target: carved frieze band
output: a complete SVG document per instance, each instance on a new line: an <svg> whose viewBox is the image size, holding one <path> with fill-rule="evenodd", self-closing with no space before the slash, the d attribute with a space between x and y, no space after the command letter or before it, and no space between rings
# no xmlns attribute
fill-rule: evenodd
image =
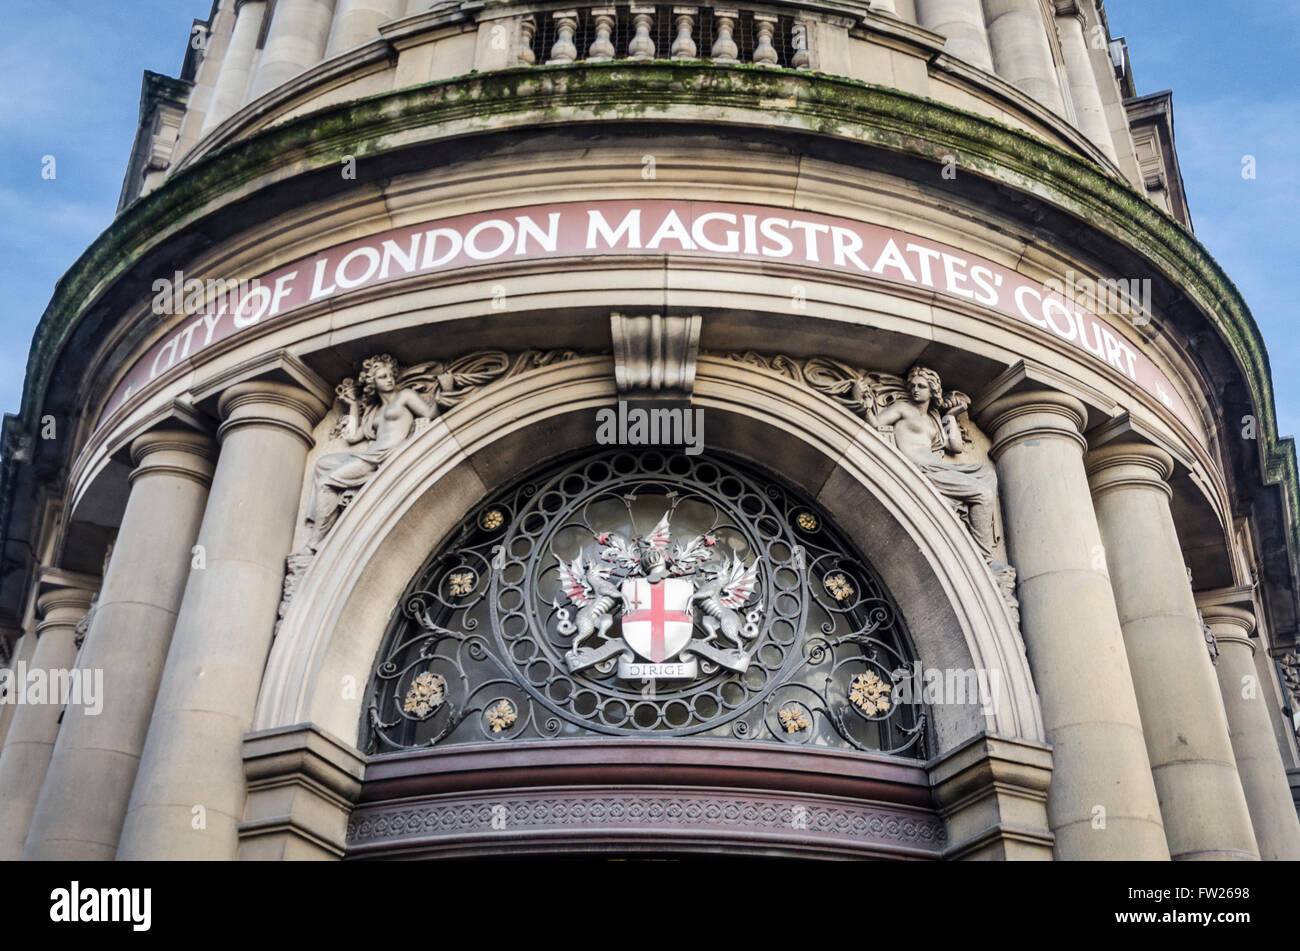
<svg viewBox="0 0 1300 951"><path fill-rule="evenodd" d="M969 397L958 391L944 389L939 373L918 363L905 377L865 370L823 356L804 359L750 352L728 352L714 356L767 370L830 398L867 422L881 437L894 445L950 504L986 562L1014 621L1019 624L1015 570L1007 561L996 472L987 454L988 441L968 418ZM389 354L365 359L356 378L347 378L335 389L343 410L330 434L354 448L321 456L314 464L306 518L308 530L306 545L288 557L281 610L282 618L301 577L343 509L396 450L430 423L442 409L453 407L489 383L576 357L574 351L530 351L511 356L501 351L476 352L451 361L434 361L403 369ZM611 318L619 396L636 394L689 399L693 387L700 328L700 317L628 317L614 313Z"/></svg>
<svg viewBox="0 0 1300 951"><path fill-rule="evenodd" d="M684 839L735 836L757 841L804 840L796 849L866 855L890 852L940 857L947 843L943 822L933 815L878 804L816 796L798 798L760 792L730 793L715 790L553 789L487 795L447 796L420 801L357 807L348 821L348 850L354 854L395 848L449 851L469 838L482 853L509 850L531 836L553 838L557 833L609 840L674 831Z"/></svg>

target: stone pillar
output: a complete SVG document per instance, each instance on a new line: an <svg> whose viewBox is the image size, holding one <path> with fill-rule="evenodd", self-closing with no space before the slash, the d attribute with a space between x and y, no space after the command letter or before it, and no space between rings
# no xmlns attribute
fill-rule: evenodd
<svg viewBox="0 0 1300 951"><path fill-rule="evenodd" d="M251 75L257 56L257 43L266 9L266 0L244 0L239 7L233 32L227 48L200 134L204 134L231 116L247 101Z"/></svg>
<svg viewBox="0 0 1300 951"><path fill-rule="evenodd" d="M1053 391L1031 391L1000 397L979 412L980 422L989 433L1000 484L1009 556L1017 571L1022 629L1033 676L1041 699L1048 742L1052 745L1053 774L1048 796L1048 815L1058 858L1164 860L1169 856L1124 644L1083 464L1085 406L1073 397Z"/></svg>
<svg viewBox="0 0 1300 951"><path fill-rule="evenodd" d="M1284 764L1279 750L1254 659L1256 641L1249 636L1255 627L1255 618L1249 611L1227 606L1206 606L1202 610L1205 621L1217 640L1220 652L1216 669L1231 736L1231 743L1261 858L1267 860L1300 860L1300 820L1297 816Z"/></svg>
<svg viewBox="0 0 1300 951"><path fill-rule="evenodd" d="M1172 493L1166 481L1173 471L1173 458L1157 447L1140 443L1113 443L1089 453L1086 466L1136 694L1171 857L1176 860L1211 859L1258 859L1258 851L1233 753L1215 674L1201 627L1169 504Z"/></svg>
<svg viewBox="0 0 1300 951"><path fill-rule="evenodd" d="M24 669L30 665L31 656L34 651L36 640L34 632L30 631L24 631L14 644L9 666L15 672L12 676L17 677L17 670ZM11 693L9 697L10 702L0 703L0 748L2 748L16 707Z"/></svg>
<svg viewBox="0 0 1300 951"><path fill-rule="evenodd" d="M241 743L250 726L281 595L285 558L291 548L311 431L327 410L321 398L291 384L260 380L235 384L222 394L219 405L224 421L218 431L222 445L198 539L205 567L190 571L117 852L118 859L234 859L237 851L237 824L243 812L245 793Z"/></svg>
<svg viewBox="0 0 1300 951"><path fill-rule="evenodd" d="M172 154L174 161L187 155L199 138L212 106L212 99L233 31L237 13L235 0L217 0L210 18L211 31L204 31L204 46L188 97ZM199 24L191 34L191 47L197 42Z"/></svg>
<svg viewBox="0 0 1300 951"><path fill-rule="evenodd" d="M209 437L186 430L162 430L143 435L131 447L136 468L131 475L131 491L97 606L78 662L79 667L103 670L105 696L102 711L90 717L82 707L70 707L65 714L23 856L35 860L111 860L116 849L188 575L217 449Z"/></svg>
<svg viewBox="0 0 1300 951"><path fill-rule="evenodd" d="M335 0L277 0L262 52L248 97L252 101L322 61L333 18Z"/></svg>
<svg viewBox="0 0 1300 951"><path fill-rule="evenodd" d="M1114 161L1118 160L1096 76L1093 69L1085 35L1083 15L1075 0L1057 0L1057 23L1071 99L1079 130Z"/></svg>
<svg viewBox="0 0 1300 951"><path fill-rule="evenodd" d="M378 28L380 24L404 16L407 0L338 0L325 51L325 58L329 58L336 54L379 37Z"/></svg>
<svg viewBox="0 0 1300 951"><path fill-rule="evenodd" d="M993 65L981 0L915 0L919 24L946 38L945 50L951 55L991 72Z"/></svg>
<svg viewBox="0 0 1300 951"><path fill-rule="evenodd" d="M997 74L1054 112L1064 116L1065 110L1047 31L1049 23L1039 0L983 0L986 20L994 64Z"/></svg>
<svg viewBox="0 0 1300 951"><path fill-rule="evenodd" d="M32 696L16 707L0 758L0 861L20 859L59 728L62 700L56 686L39 702L29 702L40 698ZM27 671L44 677L48 688L51 684L50 672L59 672L58 681L73 667L77 652L75 641L77 624L88 612L94 592L87 586L50 587L38 598L37 609L40 620L35 630L36 645ZM17 689L24 690L25 684L16 684Z"/></svg>

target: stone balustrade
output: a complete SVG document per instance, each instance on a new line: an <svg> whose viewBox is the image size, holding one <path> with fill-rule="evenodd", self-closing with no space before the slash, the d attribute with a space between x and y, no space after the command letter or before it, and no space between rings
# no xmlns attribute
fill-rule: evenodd
<svg viewBox="0 0 1300 951"><path fill-rule="evenodd" d="M514 65L555 64L587 62L671 60L678 61L709 61L726 64L745 63L801 69L811 68L808 25L796 17L740 7L630 5L622 6L597 6L528 14L523 18Z"/></svg>

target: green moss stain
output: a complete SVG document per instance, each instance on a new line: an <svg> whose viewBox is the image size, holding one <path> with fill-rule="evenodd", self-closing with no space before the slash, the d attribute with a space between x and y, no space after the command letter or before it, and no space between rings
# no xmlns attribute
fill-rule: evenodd
<svg viewBox="0 0 1300 951"><path fill-rule="evenodd" d="M416 129L432 130L456 122L473 132L596 120L638 122L698 107L700 122L725 112L730 122L858 141L937 163L951 153L964 168L1032 194L1104 230L1156 263L1206 311L1242 366L1259 414L1265 476L1285 486L1296 547L1300 551L1300 494L1293 442L1278 438L1268 358L1257 326L1237 288L1199 242L1173 219L1086 158L985 117L900 91L846 78L772 67L664 61L637 64L615 61L515 68L454 78L360 99L277 125L210 153L125 210L62 278L36 332L29 359L21 415L26 430L32 431L55 358L78 320L100 291L126 272L171 229L263 178L269 183L288 168L315 170L349 157L387 152L394 136Z"/></svg>

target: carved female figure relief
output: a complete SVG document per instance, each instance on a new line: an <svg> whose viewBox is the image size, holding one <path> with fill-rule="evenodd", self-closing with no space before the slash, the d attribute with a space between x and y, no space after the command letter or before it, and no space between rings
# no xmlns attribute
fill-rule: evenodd
<svg viewBox="0 0 1300 951"><path fill-rule="evenodd" d="M358 449L330 453L318 459L313 468L311 493L307 509L308 537L305 549L294 554L310 559L334 525L352 495L366 485L395 450L426 427L444 409L454 407L484 385L509 376L575 358L573 351L529 351L511 355L501 351L479 351L447 362L433 361L402 369L395 358L384 353L366 359L356 379L346 378L335 390L344 410L331 432L332 438L341 438Z"/></svg>
<svg viewBox="0 0 1300 951"><path fill-rule="evenodd" d="M862 370L823 356L802 360L784 356L747 352L726 354L726 358L767 369L828 396L868 422L912 462L943 497L949 500L984 558L1011 613L1018 623L1018 604L1015 597L1016 571L1007 561L996 472L990 462L971 460L973 447L962 421L971 399L957 390L944 394L941 378L936 371L919 364L912 366L905 379L891 374Z"/></svg>
<svg viewBox="0 0 1300 951"><path fill-rule="evenodd" d="M411 386L398 387L399 366L393 357L383 354L365 360L357 380L345 379L335 390L346 409L334 431L352 445L367 443L363 450L332 453L318 459L313 470L313 491L307 518L310 526L309 549L314 551L332 527L342 507L344 493L357 490L367 483L386 458L411 435L419 420L432 420L439 410Z"/></svg>
<svg viewBox="0 0 1300 951"><path fill-rule="evenodd" d="M970 399L963 393L953 390L945 401L940 378L935 371L918 364L912 367L906 378L908 399L899 399L878 410L871 406L862 380L854 380L854 396L862 401L864 418L879 430L891 426L896 447L913 461L942 494L960 505L973 538L989 564L1005 563L1005 557L995 469L989 464L952 462L946 457L961 455L968 446L958 418L969 407Z"/></svg>

